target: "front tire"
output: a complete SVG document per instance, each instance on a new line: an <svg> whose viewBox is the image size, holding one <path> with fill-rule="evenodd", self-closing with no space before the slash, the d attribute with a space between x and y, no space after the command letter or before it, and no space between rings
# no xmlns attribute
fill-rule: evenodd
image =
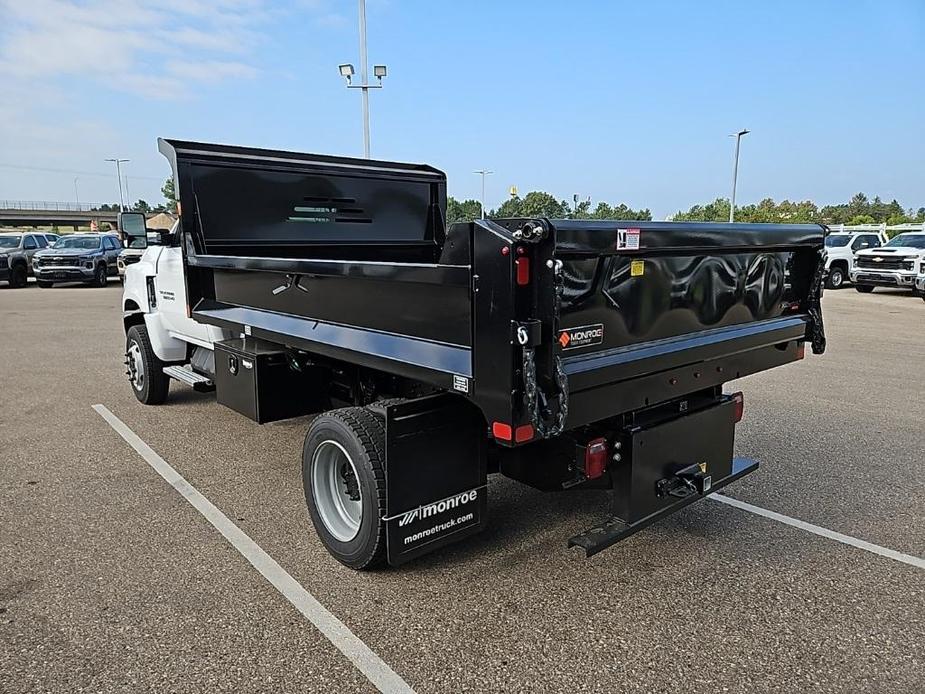
<svg viewBox="0 0 925 694"><path fill-rule="evenodd" d="M857 292L864 293L869 293L873 292L875 287L872 285L861 285L859 284L854 286Z"/></svg>
<svg viewBox="0 0 925 694"><path fill-rule="evenodd" d="M11 288L22 288L27 285L28 271L26 266L22 263L18 263L10 269L9 284Z"/></svg>
<svg viewBox="0 0 925 694"><path fill-rule="evenodd" d="M845 274L843 268L836 266L830 268L826 281L826 287L833 290L841 288L844 284L845 280Z"/></svg>
<svg viewBox="0 0 925 694"><path fill-rule="evenodd" d="M351 407L331 411L317 416L307 432L303 449L302 475L305 498L315 530L329 553L346 566L357 570L371 569L382 563L385 556L385 522L381 519L385 514L385 435L383 422L367 408Z"/></svg>
<svg viewBox="0 0 925 694"><path fill-rule="evenodd" d="M102 288L107 286L108 280L107 268L105 264L101 264L95 269L94 278L91 283L94 287Z"/></svg>
<svg viewBox="0 0 925 694"><path fill-rule="evenodd" d="M151 345L146 326L142 325L137 325L130 328L126 337L126 360L127 372L135 396L142 403L148 405L159 405L164 403L168 395L170 378L162 372L165 365L156 355Z"/></svg>

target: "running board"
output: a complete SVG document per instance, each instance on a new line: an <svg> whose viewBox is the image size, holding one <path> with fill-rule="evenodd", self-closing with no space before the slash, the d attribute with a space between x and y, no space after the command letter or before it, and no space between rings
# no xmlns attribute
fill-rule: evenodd
<svg viewBox="0 0 925 694"><path fill-rule="evenodd" d="M191 387L198 392L209 392L215 390L215 386L213 381L207 377L194 372L191 370L178 365L163 367L163 373L173 379L181 382Z"/></svg>
<svg viewBox="0 0 925 694"><path fill-rule="evenodd" d="M713 482L709 492L704 494L695 493L681 499L677 502L633 523L627 523L613 515L600 524L570 538L567 547L580 547L585 550L586 557L590 557L628 537L692 503L707 496L734 481L756 470L760 464L756 461L744 458L734 458L732 466L732 473L718 482Z"/></svg>

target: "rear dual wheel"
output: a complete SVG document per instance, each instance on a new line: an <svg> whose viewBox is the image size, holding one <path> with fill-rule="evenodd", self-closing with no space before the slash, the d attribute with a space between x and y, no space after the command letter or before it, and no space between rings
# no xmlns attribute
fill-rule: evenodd
<svg viewBox="0 0 925 694"><path fill-rule="evenodd" d="M317 533L328 552L346 566L356 569L371 569L381 564L385 556L385 523L382 519L385 514L385 435L383 422L367 408L351 407L326 412L315 418L307 432L303 448L302 478L305 497L311 519Z"/></svg>

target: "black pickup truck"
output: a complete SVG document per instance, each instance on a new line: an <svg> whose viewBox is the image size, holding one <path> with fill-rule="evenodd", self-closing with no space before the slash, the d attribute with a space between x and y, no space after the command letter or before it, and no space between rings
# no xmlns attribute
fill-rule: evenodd
<svg viewBox="0 0 925 694"><path fill-rule="evenodd" d="M396 565L477 532L487 524L487 474L497 472L542 490L612 489L612 515L568 542L592 554L757 469L757 462L733 457L734 429L743 412L742 395L723 393L723 383L803 358L806 342L819 354L826 347L820 307L826 229L820 226L529 219L497 219L445 225L446 175L429 166L160 139L160 150L172 163L182 214L173 243L181 247L188 311L195 321L224 328L231 339L216 341L210 354L191 344L190 370L214 383L219 401L261 422L318 411L305 437L302 466L305 497L314 526L331 555L352 568ZM147 278L151 296L158 294L156 275Z"/></svg>

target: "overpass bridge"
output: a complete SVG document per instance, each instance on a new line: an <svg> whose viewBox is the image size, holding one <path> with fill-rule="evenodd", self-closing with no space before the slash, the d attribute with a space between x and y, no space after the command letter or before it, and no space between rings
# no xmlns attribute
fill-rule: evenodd
<svg viewBox="0 0 925 694"><path fill-rule="evenodd" d="M70 226L88 226L93 222L99 223L106 222L115 227L119 210L101 210L102 204L84 203L85 204L48 201L20 201L0 200L0 226L40 226L45 225ZM156 212L146 213L147 217L155 216Z"/></svg>

